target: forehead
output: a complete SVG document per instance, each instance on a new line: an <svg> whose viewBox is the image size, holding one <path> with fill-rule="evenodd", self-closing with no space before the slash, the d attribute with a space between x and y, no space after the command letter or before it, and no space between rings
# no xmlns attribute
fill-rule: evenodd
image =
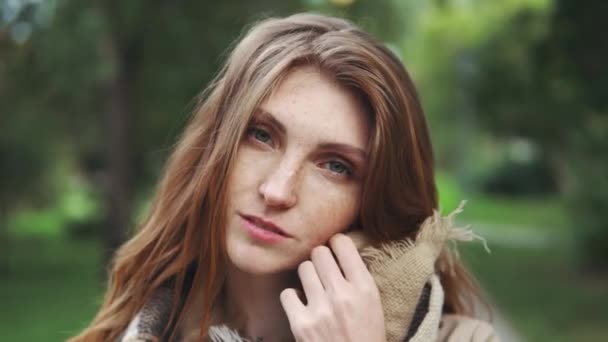
<svg viewBox="0 0 608 342"><path fill-rule="evenodd" d="M301 67L290 72L266 101L262 104L261 109L275 117L286 129L288 135L300 138L309 142L332 142L350 144L360 148L365 148L369 134L369 129L367 119L362 101L356 97L354 93L340 85L313 67Z"/></svg>

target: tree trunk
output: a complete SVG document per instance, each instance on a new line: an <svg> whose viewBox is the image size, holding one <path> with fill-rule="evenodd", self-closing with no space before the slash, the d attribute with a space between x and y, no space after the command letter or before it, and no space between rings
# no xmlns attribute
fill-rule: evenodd
<svg viewBox="0 0 608 342"><path fill-rule="evenodd" d="M125 67L124 56L117 46L117 61L118 66L116 74L109 84L107 119L106 125L108 133L105 143L108 163L108 178L106 192L106 218L107 226L105 230L103 259L105 266L109 262L114 252L124 240L129 226L132 203L132 194L131 167L129 132L131 108L132 81L128 72Z"/></svg>
<svg viewBox="0 0 608 342"><path fill-rule="evenodd" d="M102 0L100 4L108 27L101 45L101 54L112 63L115 71L108 83L106 119L107 141L102 142L106 149L107 171L106 190L106 227L104 234L103 263L107 266L116 250L123 242L131 225L131 216L133 192L132 171L133 164L131 156L130 126L134 112L134 88L141 61L141 42L143 38L140 31L131 31L127 29L129 25L125 16L125 9L121 7L121 2L112 0Z"/></svg>

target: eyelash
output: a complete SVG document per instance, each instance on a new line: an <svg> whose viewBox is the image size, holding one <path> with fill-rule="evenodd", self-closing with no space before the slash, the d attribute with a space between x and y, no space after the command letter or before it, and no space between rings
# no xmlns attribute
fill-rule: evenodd
<svg viewBox="0 0 608 342"><path fill-rule="evenodd" d="M328 166L327 170L333 174L338 176L341 177L350 177L353 175L353 171L351 167L346 163L339 160L331 160L324 163L322 164ZM330 168L332 164L337 165L335 164L340 165L341 168L343 168L343 172L339 172L331 170Z"/></svg>
<svg viewBox="0 0 608 342"><path fill-rule="evenodd" d="M348 178L353 176L353 169L349 163L339 160L334 159L325 162L321 165L325 165L329 166L326 169L335 176ZM252 126L247 129L246 133L248 137L254 140L258 143L264 144L269 146L273 146L272 136L271 132L266 129L254 126ZM334 171L330 169L331 165L338 165L343 168L343 172ZM261 139L258 135L260 133L265 134L266 140Z"/></svg>
<svg viewBox="0 0 608 342"><path fill-rule="evenodd" d="M271 133L268 130L253 126L247 129L247 136L253 139L257 142L268 145L273 145ZM260 133L264 134L268 137L266 141L259 139L259 136L256 135Z"/></svg>

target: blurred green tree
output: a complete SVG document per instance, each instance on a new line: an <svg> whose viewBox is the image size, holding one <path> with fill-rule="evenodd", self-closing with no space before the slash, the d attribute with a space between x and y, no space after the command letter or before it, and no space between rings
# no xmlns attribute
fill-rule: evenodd
<svg viewBox="0 0 608 342"><path fill-rule="evenodd" d="M608 59L608 41L604 37L608 24L604 17L608 9L608 3L601 1L556 0L550 15L530 10L520 11L478 49L480 64L475 83L475 93L479 121L497 135L523 137L537 143L550 158L562 193L565 197L573 214L572 226L580 238L582 251L587 265L606 270L605 258L608 254L608 189L608 100L608 70L605 63Z"/></svg>

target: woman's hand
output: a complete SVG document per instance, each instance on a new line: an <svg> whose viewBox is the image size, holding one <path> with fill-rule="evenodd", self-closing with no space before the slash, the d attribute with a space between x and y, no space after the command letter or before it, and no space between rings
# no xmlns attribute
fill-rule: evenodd
<svg viewBox="0 0 608 342"><path fill-rule="evenodd" d="M300 264L298 268L298 272L307 301L305 306L296 294L296 290L291 288L283 290L280 296L281 303L287 315L292 333L297 341L353 341L378 342L385 341L385 330L383 312L379 292L373 279L362 260L352 240L343 234L337 234L330 239L329 243L339 263L339 267L328 246L320 246L313 249L311 259Z"/></svg>

